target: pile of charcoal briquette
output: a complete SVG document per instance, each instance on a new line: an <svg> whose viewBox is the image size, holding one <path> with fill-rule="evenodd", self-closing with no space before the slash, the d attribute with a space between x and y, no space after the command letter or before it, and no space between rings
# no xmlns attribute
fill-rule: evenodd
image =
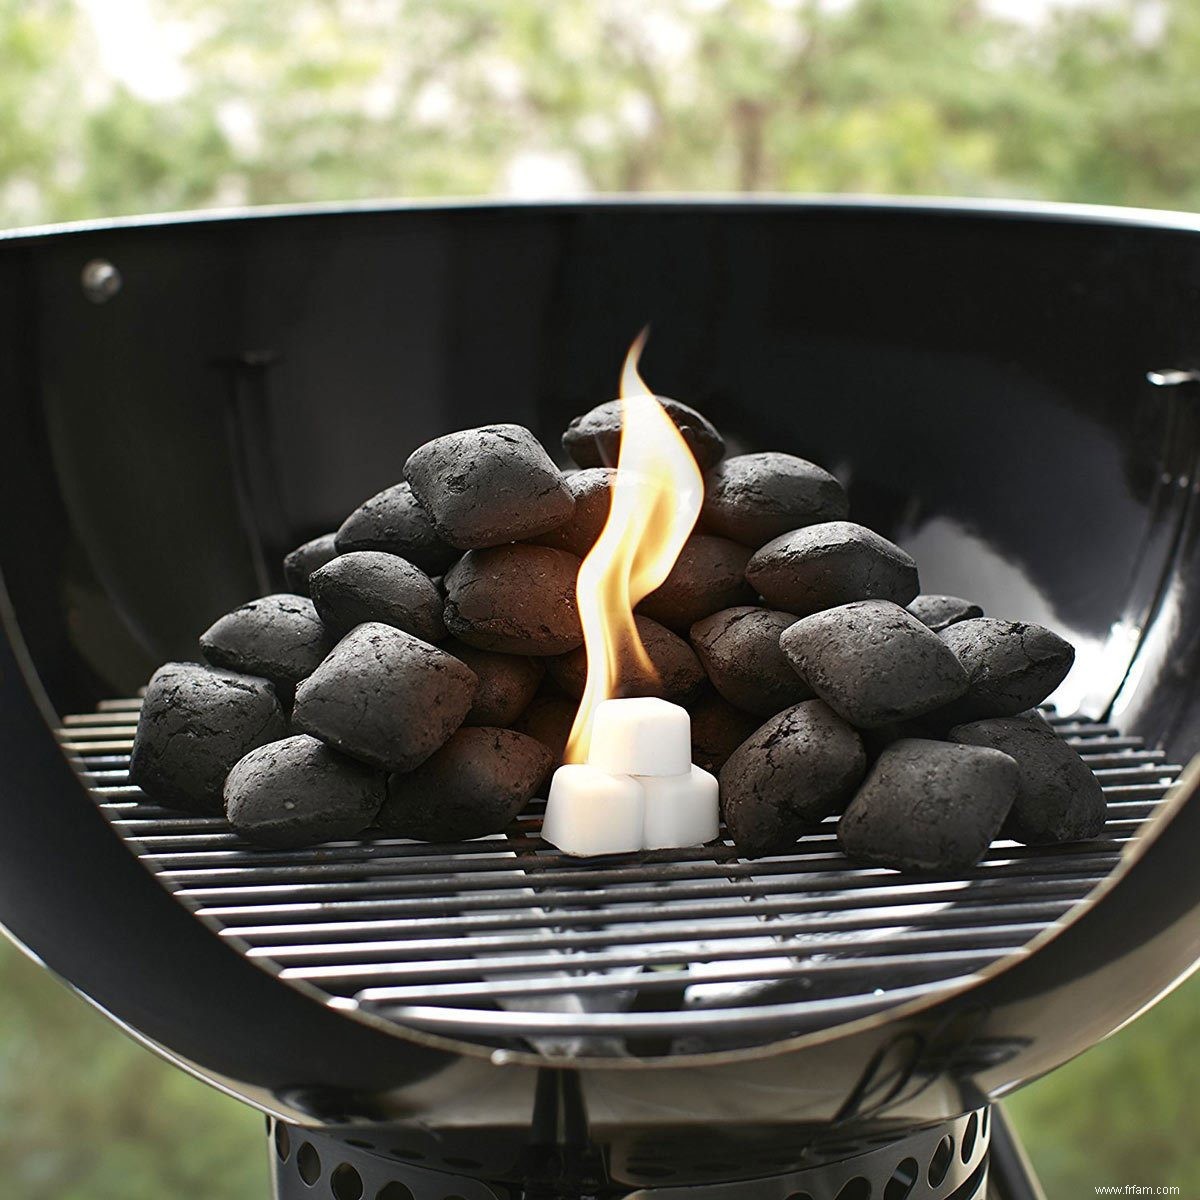
<svg viewBox="0 0 1200 1200"><path fill-rule="evenodd" d="M221 617L199 639L206 664L168 663L149 682L136 737L130 775L152 801L189 812L224 813L242 836L272 847L296 847L366 834L446 842L500 832L544 786L559 763L587 670L574 588L577 569L606 519L620 436L620 407L612 401L571 422L562 443L578 469L563 473L527 428L501 424L444 435L417 449L405 464L403 481L364 502L336 531L297 548L284 562L289 593L265 596ZM706 475L701 521L667 580L638 606L637 624L655 672L628 664L620 694L662 696L691 710L695 763L718 772L725 826L741 852L754 856L785 849L833 813L848 856L901 869L947 871L975 863L998 834L1029 844L1094 838L1104 825L1106 800L1092 772L1034 709L1064 678L1074 660L1071 645L1041 626L989 617L966 599L920 594L917 566L907 552L848 518L847 496L834 476L800 457L770 452L724 458L724 440L705 418L681 403L663 400Z"/></svg>

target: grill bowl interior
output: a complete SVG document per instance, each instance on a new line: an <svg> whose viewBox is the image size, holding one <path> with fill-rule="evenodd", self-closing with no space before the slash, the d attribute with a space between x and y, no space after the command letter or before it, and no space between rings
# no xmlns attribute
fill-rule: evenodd
<svg viewBox="0 0 1200 1200"><path fill-rule="evenodd" d="M1198 957L1187 918L1199 899L1171 838L1159 837L1122 882L1109 873L1195 745L1195 417L1187 388L1154 388L1146 372L1200 360L1193 310L1200 244L1186 220L1128 214L824 203L808 204L639 204L411 209L134 224L14 238L0 245L9 344L0 347L0 385L16 399L0 477L8 518L0 523L7 643L0 673L9 720L0 749L12 784L0 919L19 940L140 1036L268 1109L333 1120L413 1110L412 1088L467 1063L512 1064L518 1080L564 1060L600 1072L652 1063L679 1067L675 1108L704 1105L684 1078L699 1063L747 1063L794 1078L799 1057L822 1064L809 1095L776 1116L825 1120L856 1104L889 1048L919 1039L901 1074L925 1083L902 1098L907 1116L940 1117L1052 1067L1148 1004ZM146 807L122 782L134 705L105 698L132 694L161 660L193 655L196 630L265 587L284 550L332 527L366 496L396 480L407 452L436 433L502 418L528 424L551 447L570 416L609 396L623 347L648 318L655 326L643 372L654 387L706 410L737 450L784 448L828 465L848 483L854 516L912 549L927 589L972 594L993 614L1045 621L1077 643L1079 664L1056 698L1063 735L1081 742L1115 802L1105 841L1044 854L1000 844L968 880L918 880L850 868L819 833L788 856L739 863L727 848L568 868L536 841L536 811L501 841L425 850L388 842L276 856L238 846L219 822L191 821ZM98 257L116 263L126 285L107 305L91 305L78 287L81 265ZM1171 835L1195 822L1194 805L1175 804ZM958 1053L949 1092L927 1086L948 1074L947 1043ZM1097 995L1096 980L1120 963L1123 981ZM631 1002L621 972L647 963ZM1104 940L1087 919L1104 907ZM63 749L91 790L71 779Z"/></svg>

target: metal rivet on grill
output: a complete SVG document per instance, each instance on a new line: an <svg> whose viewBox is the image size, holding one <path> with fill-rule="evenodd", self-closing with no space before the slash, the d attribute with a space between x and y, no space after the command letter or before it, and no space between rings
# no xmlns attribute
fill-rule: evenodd
<svg viewBox="0 0 1200 1200"><path fill-rule="evenodd" d="M85 297L95 304L104 304L117 295L123 284L121 273L115 265L106 259L92 259L85 264L81 272L81 284Z"/></svg>
<svg viewBox="0 0 1200 1200"><path fill-rule="evenodd" d="M1146 377L1151 384L1158 387L1174 387L1190 383L1200 383L1200 370L1185 368L1162 368L1148 371Z"/></svg>

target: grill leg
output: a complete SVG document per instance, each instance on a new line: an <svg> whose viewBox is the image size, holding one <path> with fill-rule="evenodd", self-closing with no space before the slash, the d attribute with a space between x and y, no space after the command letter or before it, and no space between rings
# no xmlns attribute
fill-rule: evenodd
<svg viewBox="0 0 1200 1200"><path fill-rule="evenodd" d="M988 1200L1047 1200L1019 1139L999 1102L991 1108L991 1134Z"/></svg>
<svg viewBox="0 0 1200 1200"><path fill-rule="evenodd" d="M524 1155L525 1200L572 1200L597 1194L603 1189L605 1172L601 1160L589 1141L586 1112L578 1075L571 1071L541 1069L538 1075L529 1148Z"/></svg>

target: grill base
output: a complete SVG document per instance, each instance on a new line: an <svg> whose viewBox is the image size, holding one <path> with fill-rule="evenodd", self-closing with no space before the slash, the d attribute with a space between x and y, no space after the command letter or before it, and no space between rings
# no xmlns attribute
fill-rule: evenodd
<svg viewBox="0 0 1200 1200"><path fill-rule="evenodd" d="M759 1162L696 1163L694 1171L685 1173L629 1161L620 1143L600 1148L583 1143L538 1146L531 1140L519 1168L519 1178L484 1179L455 1170L451 1161L466 1162L456 1155L418 1165L402 1143L389 1152L390 1142L403 1143L404 1133L370 1129L363 1138L342 1137L275 1122L268 1123L275 1200L472 1200L782 1200L869 1200L983 1200L987 1193L993 1110L984 1107L950 1122L913 1131L840 1142L833 1133L822 1142L789 1152L802 1164L782 1173L768 1173L772 1160L790 1153L777 1147ZM737 1178L739 1169L751 1177Z"/></svg>

